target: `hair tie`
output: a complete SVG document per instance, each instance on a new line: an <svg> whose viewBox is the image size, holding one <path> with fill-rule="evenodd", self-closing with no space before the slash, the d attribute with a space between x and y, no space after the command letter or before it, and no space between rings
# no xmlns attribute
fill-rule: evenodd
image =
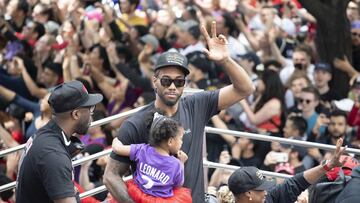
<svg viewBox="0 0 360 203"><path fill-rule="evenodd" d="M153 121L151 127L151 129L153 129L162 121L167 119L167 117L164 117L166 116L160 114L157 112L154 113Z"/></svg>

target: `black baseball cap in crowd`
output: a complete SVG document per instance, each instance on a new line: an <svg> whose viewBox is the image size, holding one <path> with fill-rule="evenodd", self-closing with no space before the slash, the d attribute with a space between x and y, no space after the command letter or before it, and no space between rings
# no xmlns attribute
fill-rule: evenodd
<svg viewBox="0 0 360 203"><path fill-rule="evenodd" d="M177 67L184 72L185 76L189 74L188 65L188 61L186 57L181 54L177 52L166 52L162 54L161 54L157 60L155 65L154 70L155 71L162 68L166 67L173 66Z"/></svg>
<svg viewBox="0 0 360 203"><path fill-rule="evenodd" d="M212 65L210 61L208 60L206 55L203 52L197 51L193 52L192 52L186 55L187 59L188 59L188 63L192 65L196 68L200 70L204 73L208 73L210 70Z"/></svg>
<svg viewBox="0 0 360 203"><path fill-rule="evenodd" d="M238 55L236 56L240 59L246 59L250 61L254 62L255 66L254 64L255 67L261 63L261 60L260 59L255 52L249 52L247 53L242 55Z"/></svg>
<svg viewBox="0 0 360 203"><path fill-rule="evenodd" d="M275 185L275 181L271 181L267 180L266 179L258 168L251 166L247 167L242 167L236 170L230 177L228 181L228 186L231 192L235 195L241 194L246 192L250 190L262 191L267 190L271 188Z"/></svg>
<svg viewBox="0 0 360 203"><path fill-rule="evenodd" d="M88 107L93 106L101 102L104 97L100 94L89 94L86 88L80 81L75 80L69 82L63 83L57 86L53 89L49 98L48 102L55 114L56 113L61 113L69 111L81 107Z"/></svg>
<svg viewBox="0 0 360 203"><path fill-rule="evenodd" d="M327 72L331 74L332 72L331 65L327 63L319 63L315 64L314 72L315 71L322 70Z"/></svg>

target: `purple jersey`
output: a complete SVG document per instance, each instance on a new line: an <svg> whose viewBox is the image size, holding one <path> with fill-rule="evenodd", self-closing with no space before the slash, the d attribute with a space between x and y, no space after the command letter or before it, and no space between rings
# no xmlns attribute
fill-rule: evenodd
<svg viewBox="0 0 360 203"><path fill-rule="evenodd" d="M130 160L135 161L136 163L136 170L134 174L134 180L142 191L147 194L158 197L169 197L173 196L173 188L176 187L182 186L184 179L184 171L183 166L179 160L173 156L165 156L158 153L154 148L147 144L132 144L130 150Z"/></svg>

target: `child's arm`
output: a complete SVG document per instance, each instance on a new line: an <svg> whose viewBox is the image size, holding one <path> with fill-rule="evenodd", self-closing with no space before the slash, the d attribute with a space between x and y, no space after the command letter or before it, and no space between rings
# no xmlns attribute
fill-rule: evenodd
<svg viewBox="0 0 360 203"><path fill-rule="evenodd" d="M124 156L130 156L130 145L123 145L121 141L120 142L118 138L114 138L116 139L113 139L112 146L114 152L119 155Z"/></svg>

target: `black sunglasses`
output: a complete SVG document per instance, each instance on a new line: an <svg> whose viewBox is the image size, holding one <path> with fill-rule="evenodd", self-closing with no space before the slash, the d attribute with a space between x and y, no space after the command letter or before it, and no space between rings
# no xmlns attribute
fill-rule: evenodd
<svg viewBox="0 0 360 203"><path fill-rule="evenodd" d="M301 103L306 102L306 104L308 104L312 101L308 99L299 99L300 104Z"/></svg>
<svg viewBox="0 0 360 203"><path fill-rule="evenodd" d="M175 86L178 87L183 87L185 84L185 79L176 79L164 78L160 78L160 82L163 87L170 87L173 82Z"/></svg>

